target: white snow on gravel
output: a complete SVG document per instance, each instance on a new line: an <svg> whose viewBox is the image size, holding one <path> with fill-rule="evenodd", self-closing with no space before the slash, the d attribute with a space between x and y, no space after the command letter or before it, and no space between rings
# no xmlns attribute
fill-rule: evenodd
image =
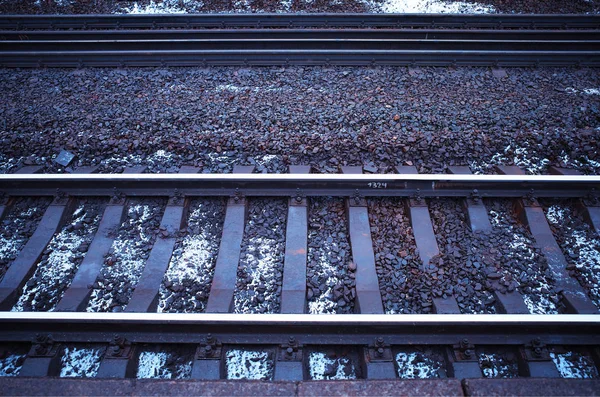
<svg viewBox="0 0 600 397"><path fill-rule="evenodd" d="M187 13L185 6L203 7L203 2L198 0L171 0L157 1L151 0L150 3L144 6L140 6L136 1L132 7L125 7L122 9L122 13L131 14L180 14ZM184 9L180 7L184 5Z"/></svg>
<svg viewBox="0 0 600 397"><path fill-rule="evenodd" d="M489 162L478 163L474 161L470 163L471 170L476 174L484 174L495 165L508 165L512 164L521 168L530 174L541 174L550 164L550 160L543 158L531 153L527 148L521 147L515 144L511 143L502 151L504 152L493 155Z"/></svg>
<svg viewBox="0 0 600 397"><path fill-rule="evenodd" d="M215 87L215 91L220 92L230 92L234 93L245 92L279 92L285 89L281 87L278 87L270 85L265 87L251 86L239 86L231 84L220 84ZM286 91L290 91L292 89L288 87L289 88L285 88Z"/></svg>
<svg viewBox="0 0 600 397"><path fill-rule="evenodd" d="M581 92L587 95L600 95L600 89L596 88L586 88L579 90L572 87L565 87L564 91L571 94L576 94L580 92Z"/></svg>
<svg viewBox="0 0 600 397"><path fill-rule="evenodd" d="M205 219L207 215L201 202L198 207L190 214L188 224L199 225L201 231L197 234L188 234L185 238L182 243L174 252L168 269L164 278L174 284L180 284L184 280L192 280L198 284L208 284L212 278L216 258L211 254L218 251L218 244L207 230L210 225L206 225ZM163 312L167 299L175 293L161 285L159 296L158 312ZM193 301L197 304L201 304L201 301Z"/></svg>
<svg viewBox="0 0 600 397"><path fill-rule="evenodd" d="M352 362L348 357L329 358L325 353L319 352L311 352L309 356L309 372L311 380L343 380L356 379L356 372ZM326 374L328 367L332 367L337 369L334 374Z"/></svg>
<svg viewBox="0 0 600 397"><path fill-rule="evenodd" d="M382 3L368 1L366 2L374 12L391 13L467 13L471 14L492 13L496 13L495 6L470 2L446 2L438 0L386 0Z"/></svg>
<svg viewBox="0 0 600 397"><path fill-rule="evenodd" d="M559 228L565 229L565 234L567 241L567 254L574 259L574 263L580 274L590 286L589 288L590 296L595 305L600 307L600 238L589 238L587 233L582 230L576 230L565 226L565 222L569 217L573 216L570 208L562 205L554 205L548 208L546 215L549 221L554 225Z"/></svg>
<svg viewBox="0 0 600 397"><path fill-rule="evenodd" d="M137 379L185 379L191 377L192 365L191 361L176 366L175 371L167 365L169 360L171 358L171 353L163 352L144 351L140 353L138 364L138 370L136 375Z"/></svg>
<svg viewBox="0 0 600 397"><path fill-rule="evenodd" d="M12 235L6 236L3 232L0 235L0 258L6 258L15 256L22 248L27 243L27 239L19 235ZM17 229L21 229L30 219L34 217L39 210L37 207L30 207L27 211L23 211L11 220ZM7 221L6 216L3 221Z"/></svg>
<svg viewBox="0 0 600 397"><path fill-rule="evenodd" d="M550 356L559 372L563 378L574 378L581 379L598 378L598 372L591 359L587 359L583 356L573 352L561 353L549 352Z"/></svg>
<svg viewBox="0 0 600 397"><path fill-rule="evenodd" d="M171 164L175 157L175 154L163 150L159 150L149 156L145 157L138 155L115 156L102 160L100 164L109 167L119 167L139 166L144 165L148 166L148 170L152 173L153 168Z"/></svg>
<svg viewBox="0 0 600 397"><path fill-rule="evenodd" d="M10 354L3 358L0 358L0 377L13 377L18 375L22 367L23 360L26 356L26 354Z"/></svg>
<svg viewBox="0 0 600 397"><path fill-rule="evenodd" d="M61 360L62 369L61 367L60 377L79 377L92 378L97 376L104 350L103 348L88 348L66 347Z"/></svg>
<svg viewBox="0 0 600 397"><path fill-rule="evenodd" d="M273 376L273 368L274 370L273 360L269 357L269 353L264 351L255 351L232 349L227 352L226 359L226 367L227 379L269 380L271 380Z"/></svg>
<svg viewBox="0 0 600 397"><path fill-rule="evenodd" d="M574 159L569 156L564 150L558 158L564 163L565 167L569 168L582 169L587 169L591 168L594 174L600 173L600 162L589 159L586 155L578 159Z"/></svg>
<svg viewBox="0 0 600 397"><path fill-rule="evenodd" d="M49 248L52 250L46 262L40 262L33 277L39 280L32 287L27 284L23 287L23 291L18 301L11 311L23 311L25 303L30 302L35 306L35 298L29 299L41 293L52 295L52 290L48 293L56 284L57 286L71 280L64 280L73 272L75 265L71 260L76 254L73 251L77 249L86 239L85 237L94 232L102 215L98 215L90 224L82 222L86 218L85 206L81 205L73 214L74 219L72 225L81 223L83 228L81 235L63 229L59 234L55 235L49 244Z"/></svg>
<svg viewBox="0 0 600 397"><path fill-rule="evenodd" d="M440 364L426 356L415 352L412 353L398 352L395 358L397 366L398 375L400 379L419 379L438 378L439 374Z"/></svg>
<svg viewBox="0 0 600 397"><path fill-rule="evenodd" d="M536 256L535 253L530 247L535 246L533 241L526 237L515 232L512 225L503 224L502 219L505 219L507 215L493 210L489 210L490 220L494 227L507 227L509 232L513 234L513 240L509 243L510 253L507 259L516 259L521 262L534 261ZM522 294L525 303L532 314L558 314L558 309L548 294L543 291L551 291L551 286L545 282L546 278L539 274L534 276L538 283L537 287L532 289L533 294ZM521 275L517 269L514 269L513 275L518 281ZM539 268L534 262L527 266L530 270Z"/></svg>
<svg viewBox="0 0 600 397"><path fill-rule="evenodd" d="M71 5L74 1L75 0L52 0L55 5L64 7L65 6ZM41 0L36 0L35 3L36 6L40 7L42 6L41 2L43 1ZM47 3L47 0L43 0L46 1Z"/></svg>
<svg viewBox="0 0 600 397"><path fill-rule="evenodd" d="M484 377L489 378L510 378L515 376L518 372L518 366L517 362L511 363L505 360L501 355L492 353L480 353L478 360Z"/></svg>
<svg viewBox="0 0 600 397"><path fill-rule="evenodd" d="M327 289L313 300L308 303L309 314L335 314L336 312L337 305L333 298L333 289L338 283L340 279L337 276L337 267L332 265L329 261L325 253L327 251L332 252L330 247L323 247L321 250L320 255L317 259L317 265L315 268L315 274L321 273L322 274L326 274L330 271L331 276L327 278L325 285ZM327 244L324 240L322 244ZM332 245L336 245L335 241Z"/></svg>
<svg viewBox="0 0 600 397"><path fill-rule="evenodd" d="M117 261L111 266L104 266L104 271L107 276L113 280L124 276L134 286L143 270L146 260L140 257L138 247L142 246L151 240L152 236L145 234L145 230L142 226L146 220L153 216L151 207L147 205L135 205L128 208L128 217L121 228L133 228L135 234L140 236L140 240L136 242L131 241L124 236L121 236L114 240L111 248ZM101 289L94 289L86 310L88 312L95 312L108 311L110 308L115 296L116 288L114 288L110 297L106 300L106 295L101 299L98 294ZM137 218L132 217L137 213Z"/></svg>
<svg viewBox="0 0 600 397"><path fill-rule="evenodd" d="M248 264L256 264L256 266L250 266L247 270L252 280L246 287L250 290L256 290L261 282L261 275L264 276L264 282L266 289L263 296L265 300L264 304L255 305L248 299L246 294L236 294L234 301L234 313L257 313L260 306L270 307L269 302L275 302L277 299L277 294L267 292L276 289L277 279L274 274L279 262L278 258L274 254L280 250L278 240L261 237L253 237L248 239L248 248L246 253L246 257L241 259ZM265 311L265 313L272 313L272 311Z"/></svg>

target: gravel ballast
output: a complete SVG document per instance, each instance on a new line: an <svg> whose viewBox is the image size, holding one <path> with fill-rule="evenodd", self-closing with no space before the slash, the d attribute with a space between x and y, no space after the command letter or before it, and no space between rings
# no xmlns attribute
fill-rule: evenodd
<svg viewBox="0 0 600 397"><path fill-rule="evenodd" d="M540 13L594 13L600 10L597 1L574 1L548 0L543 2L532 0L483 0L479 2L473 1L449 0L283 0L276 1L262 0L255 1L241 0L232 1L214 0L106 0L99 1L79 0L0 0L0 13L131 13L135 14L164 13L230 12L245 13L257 13L270 12L283 13L354 12L397 13Z"/></svg>
<svg viewBox="0 0 600 397"><path fill-rule="evenodd" d="M237 282L234 294L234 313L278 313L280 308L283 272L287 211L287 199L269 198L267 199L250 199L248 205L248 218L242 242L240 260L237 272Z"/></svg>
<svg viewBox="0 0 600 397"><path fill-rule="evenodd" d="M356 297L355 276L356 265L351 260L351 256L344 199L325 197L323 198L311 198L308 213L308 243L307 266L307 290L308 312L313 314L328 313L354 313L354 301Z"/></svg>
<svg viewBox="0 0 600 397"><path fill-rule="evenodd" d="M455 297L462 313L494 313L495 311L491 285L486 282L488 278L484 270L484 260L489 261L482 252L482 241L474 235L467 223L466 215L463 204L460 200L448 199L444 200L429 200L429 209L432 219L440 254L432 259L427 270L428 277L434 284L433 295L437 298Z"/></svg>
<svg viewBox="0 0 600 397"><path fill-rule="evenodd" d="M105 259L103 268L94 285L86 311L91 312L118 312L123 311L129 301L137 282L143 271L144 267L159 231L160 220L166 203L166 199L132 199L128 205L125 219L120 228L117 236L109 252Z"/></svg>
<svg viewBox="0 0 600 397"><path fill-rule="evenodd" d="M597 174L600 169L600 156L597 150L600 122L600 95L586 93L586 89L600 89L600 79L593 69L509 69L507 78L497 79L488 68L356 68L352 67L228 68L215 67L210 69L184 68L162 69L0 70L0 87L5 99L0 106L0 136L4 161L20 167L30 160L44 166L45 173L63 169L52 160L63 148L77 155L72 166L107 164L106 172L117 172L123 164L110 166L108 159L134 157L141 163L151 165L156 158L168 158L171 165L193 165L214 173L223 163L227 173L236 164L249 164L265 155L278 156L281 169L291 164L306 164L320 170L330 167L371 163L381 171L412 161L420 172L444 172L447 165L469 165L488 174L496 163L511 165L526 159L546 159L541 174L551 165L577 168L586 173ZM151 172L165 172L155 167Z"/></svg>
<svg viewBox="0 0 600 397"><path fill-rule="evenodd" d="M544 210L554 235L568 263L567 269L571 275L576 277L587 292L589 296L596 306L600 307L600 236L583 220L583 215L577 208L577 204L573 200L553 201L544 201Z"/></svg>
<svg viewBox="0 0 600 397"><path fill-rule="evenodd" d="M387 314L404 313L432 313L431 285L427 284L427 275L423 272L422 263L416 248L414 236L403 199L384 198L368 200L369 219L374 247L376 270L385 310Z"/></svg>
<svg viewBox="0 0 600 397"><path fill-rule="evenodd" d="M69 286L78 268L85 256L96 231L105 207L106 199L86 199L78 204L69 221L52 239L44 251L33 276L26 283L17 302L12 311L52 311L55 307L65 291Z"/></svg>
<svg viewBox="0 0 600 397"><path fill-rule="evenodd" d="M50 204L51 200L46 198L27 198L17 198L8 210L8 214L1 220L0 241L0 280L2 279L12 263L18 256L20 252L34 232L44 214L46 209Z"/></svg>
<svg viewBox="0 0 600 397"><path fill-rule="evenodd" d="M190 203L187 226L183 234L177 240L170 263L159 291L158 312L182 312L186 313L203 312L207 303L222 235L225 206L224 200L219 198L215 199L202 198L194 200Z"/></svg>
<svg viewBox="0 0 600 397"><path fill-rule="evenodd" d="M555 314L560 312L564 309L555 286L555 281L541 250L535 247L535 243L531 234L516 218L511 200L502 200L485 200L492 226L498 237L487 241L501 254L490 265L495 263L497 271L493 273L488 273L488 279L495 283L500 292L519 290L531 314Z"/></svg>

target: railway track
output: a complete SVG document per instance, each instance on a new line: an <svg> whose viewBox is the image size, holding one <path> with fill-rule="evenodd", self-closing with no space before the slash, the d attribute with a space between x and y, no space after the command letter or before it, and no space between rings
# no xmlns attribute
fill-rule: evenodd
<svg viewBox="0 0 600 397"><path fill-rule="evenodd" d="M597 237L600 221L597 193L600 177L578 175L572 170L550 169L556 175L526 176L517 167L498 167L499 175L470 175L467 167L451 167L449 175L420 175L411 167L398 167L398 174L362 174L362 167L343 167L343 175L309 174L309 167L291 167L288 175L251 174L252 167L239 167L230 175L197 174L198 169L187 167L176 175L142 174L140 169L129 169L126 174L41 175L27 168L20 173L0 176L0 189L5 195L0 211L5 231L19 224L14 215L24 212L35 226L9 261L3 259L0 293L0 374L10 362L18 378L0 378L3 391L33 394L53 390L78 394L106 387L102 382L61 379L78 373L72 366L88 367L84 376L121 379L114 383L131 394L157 387L172 394L217 388L224 393L250 392L294 394L351 393L390 394L422 388L420 393L465 394L592 394L598 391L598 381L557 379L566 376L597 378L600 363L598 301L594 284L571 264L579 258L558 242L550 202L561 198ZM443 265L446 237L440 239L439 204L448 199L460 204L467 229L487 242L481 268L464 263L473 285L481 273L490 301L473 306L462 289L462 275L453 291L436 293L438 279L451 276L451 265ZM418 269L402 283L430 288L412 291L418 296L419 309L405 312L388 304L394 293L401 301L413 298L387 289L386 251L381 251L381 225L395 221L373 219L378 200L403 212L410 227L410 247L394 247L392 261L400 266L414 251ZM508 261L505 266L484 259L503 244L492 237L498 228L508 228L508 238L521 233L516 225L499 222L495 200L506 200L536 248L525 261L532 273L542 261L541 274L553 284L533 289L522 276L510 276L515 263ZM214 263L201 271L212 274L207 280L200 273L187 281L171 277L174 266L196 266L184 252L188 239L206 235L210 229L215 236ZM323 261L315 252L328 245L342 262L325 270L320 290L313 281ZM148 362L169 356L149 377L194 378L195 382L135 383L132 378L148 378ZM42 274L55 268L54 255L76 264L57 281ZM142 237L143 249L124 255L126 243L139 240L126 226L138 222L141 236L155 234L154 239ZM222 200L224 212L197 220L202 208L213 208L199 200ZM254 378L282 381L250 386L245 383L202 383L208 380ZM341 218L326 218L332 207L324 197L335 196L345 209ZM114 275L124 263L139 260L140 268L124 267L138 276L126 280ZM284 227L277 226L278 212L263 203L284 199ZM87 352L94 366L74 360L73 352ZM353 382L325 383L303 382L314 379L357 379ZM398 380L417 377L443 378L419 383ZM517 252L526 241L520 238L506 245ZM90 199L103 204L90 216ZM551 315L531 315L544 306ZM193 289L193 283L206 283L206 290ZM272 233L284 235L284 243L268 244L279 239ZM344 238L349 242L346 254L340 253ZM335 316L308 313L355 313ZM45 200L46 206L22 199ZM268 254L270 250L281 250L281 257ZM256 230L268 231L267 235L254 235ZM553 302L538 298L552 295ZM516 287L505 283L516 279ZM332 219L344 219L341 226ZM404 273L400 267L390 273Z"/></svg>
<svg viewBox="0 0 600 397"><path fill-rule="evenodd" d="M600 60L598 35L600 18L593 16L513 16L499 15L481 16L407 15L259 15L102 16L14 16L0 17L0 67L72 67L95 66L113 67L132 66L266 65L438 65L530 66L535 65L563 66L568 65L597 66Z"/></svg>

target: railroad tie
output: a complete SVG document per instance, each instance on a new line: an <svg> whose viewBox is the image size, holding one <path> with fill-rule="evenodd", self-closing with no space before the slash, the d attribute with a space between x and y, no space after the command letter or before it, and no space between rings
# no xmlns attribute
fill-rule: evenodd
<svg viewBox="0 0 600 397"><path fill-rule="evenodd" d="M63 197L57 195L54 200L46 210L42 218L35 231L11 266L5 274L0 283L0 310L10 310L16 302L20 291L31 276L35 270L37 264L44 250L54 235L62 226L71 213L75 204L75 200L69 197ZM42 166L27 166L18 170L15 174L25 174L38 173L42 171Z"/></svg>
<svg viewBox="0 0 600 397"><path fill-rule="evenodd" d="M424 198L418 197L407 199L408 211L418 252L423 265L423 269L427 272L429 271L429 264L431 259L440 253L433 227L427 203ZM444 314L460 314L460 309L454 296L445 299L432 297L435 313ZM401 174L417 174L416 166L398 166L397 171Z"/></svg>
<svg viewBox="0 0 600 397"><path fill-rule="evenodd" d="M160 226L159 238L155 241L145 265L143 272L138 281L128 304L125 309L126 312L147 312L156 311L158 302L158 295L161 284L170 262L176 242L176 236L182 225L190 200L180 197L175 196L170 198L163 214ZM198 173L199 169L195 167L187 167L180 168L179 173L193 174Z"/></svg>
<svg viewBox="0 0 600 397"><path fill-rule="evenodd" d="M585 219L596 232L596 233L600 234L600 207L597 202L592 205L586 204L585 199L579 199L577 204L579 208L584 215ZM562 175L583 175L578 171L573 169L569 169L554 167L549 167L549 174Z"/></svg>
<svg viewBox="0 0 600 397"><path fill-rule="evenodd" d="M307 199L299 193L297 197L293 197L289 199L286 233L286 239L283 280L281 300L281 313L304 313L306 310L306 283L307 249L308 236L307 223ZM290 166L290 174L306 174L310 173L310 166Z"/></svg>
<svg viewBox="0 0 600 397"><path fill-rule="evenodd" d="M465 205L470 227L473 232L490 232L492 228L486 207L480 197L477 196L463 200ZM512 314L528 314L530 313L521 295L518 291L507 291L503 293L498 290L494 290L494 295L496 299L498 312ZM473 174L468 166L451 166L448 171L453 174Z"/></svg>
<svg viewBox="0 0 600 397"><path fill-rule="evenodd" d="M114 233L119 227L122 222L125 215L125 200L119 197L113 197L107 205L105 209L97 230L85 256L76 273L71 284L58 303L56 307L56 311L80 311L84 310L91 295L93 285L101 271L104 263L104 259L111 247L115 238ZM127 174L131 174L142 173L146 167L128 167L123 172Z"/></svg>
<svg viewBox="0 0 600 397"><path fill-rule="evenodd" d="M382 299L379 287L375 264L375 259L369 221L367 205L365 199L358 196L353 198L347 198L346 201L352 258L356 266L356 276L357 312L364 314L377 314L384 313ZM342 167L343 174L362 174L362 167Z"/></svg>
<svg viewBox="0 0 600 397"><path fill-rule="evenodd" d="M237 272L241 250L241 246L244 230L247 212L247 204L244 197L236 196L230 198L227 204L226 213L223 228L223 233L219 250L213 280L207 305L206 312L211 313L228 313L231 309L233 302L233 297L237 279ZM252 173L254 166L235 166L233 172L236 173Z"/></svg>
<svg viewBox="0 0 600 397"><path fill-rule="evenodd" d="M597 314L598 310L579 283L569 275L566 269L567 262L560 248L553 235L543 210L536 199L515 199L515 204L517 213L522 222L527 225L537 245L541 250L546 259L555 279L566 307L569 312L581 314ZM497 166L498 171L503 174L510 175L525 175L524 171L515 166Z"/></svg>

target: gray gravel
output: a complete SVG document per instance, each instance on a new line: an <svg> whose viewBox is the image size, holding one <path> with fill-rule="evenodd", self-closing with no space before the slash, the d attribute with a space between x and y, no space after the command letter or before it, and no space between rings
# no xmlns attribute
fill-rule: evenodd
<svg viewBox="0 0 600 397"><path fill-rule="evenodd" d="M47 173L62 170L51 158L64 148L77 155L74 166L99 164L133 156L148 164L161 155L170 157L169 166L193 165L213 171L223 163L229 172L233 164L251 164L250 158L268 155L278 156L283 167L292 164L311 164L318 170L336 169L340 165L372 164L383 171L408 161L414 162L420 172L444 172L446 165L469 165L488 173L492 163L516 164L524 158L544 163L541 172L549 165L577 167L587 173L599 173L600 155L596 149L600 124L600 95L589 94L584 90L600 88L599 74L593 69L509 69L507 78L496 79L488 68L380 68L326 67L256 68L214 68L207 69L189 68L169 69L0 70L0 89L5 99L0 106L0 141L5 162L22 165L27 161L43 164Z"/></svg>
<svg viewBox="0 0 600 397"><path fill-rule="evenodd" d="M0 236L0 280L2 279L14 260L18 257L19 253L33 234L44 214L46 209L50 204L51 200L47 198L33 198L16 198L13 204L8 208L8 212L1 221Z"/></svg>
<svg viewBox="0 0 600 397"><path fill-rule="evenodd" d="M239 266L237 272L237 282L234 294L234 313L275 313L279 312L281 301L281 291L282 287L287 213L287 199L269 198L267 199L250 199L248 205L248 218L242 242Z"/></svg>
<svg viewBox="0 0 600 397"><path fill-rule="evenodd" d="M159 227L163 211L166 204L166 199L133 199L128 203L126 217L120 228L113 244L106 257L100 274L93 285L91 296L86 311L91 312L120 312L125 308L142 273L154 243L159 232Z"/></svg>
<svg viewBox="0 0 600 397"><path fill-rule="evenodd" d="M433 292L434 297L442 297L455 296L462 313L495 313L493 290L488 282L488 278L485 272L485 262L489 262L491 258L487 254L485 246L489 236L483 236L479 233L473 233L470 229L462 201L455 199L446 199L442 200L429 200L429 208L440 253L429 262L428 276L435 285Z"/></svg>
<svg viewBox="0 0 600 397"><path fill-rule="evenodd" d="M75 210L63 228L56 233L44 251L33 275L27 282L23 288L19 298L13 309L19 311L52 311L58 303L64 292L70 285L72 280L87 252L90 244L96 232L106 204L106 200L101 198L96 199L90 198L81 201L75 206Z"/></svg>
<svg viewBox="0 0 600 397"><path fill-rule="evenodd" d="M278 1L260 0L243 2L239 1L211 0L154 0L153 3L166 4L159 9L192 12L243 12L247 13L274 12L378 12L388 9L387 4L394 3L380 0L367 1L349 0L306 0ZM139 10L144 10L151 4L151 0L105 0L99 1L65 0L0 0L0 13L106 13L121 12L134 9L136 2ZM596 1L573 1L549 0L541 2L534 0L483 0L477 1L453 0L439 1L441 5L459 3L459 12L463 9L468 10L479 4L490 5L495 8L496 12L507 13L588 13L599 12L600 8Z"/></svg>
<svg viewBox="0 0 600 397"><path fill-rule="evenodd" d="M355 274L356 266L351 260L351 255L344 199L324 197L326 198L311 198L308 213L308 243L307 266L307 297L309 313L353 313L356 295L355 284Z"/></svg>
<svg viewBox="0 0 600 397"><path fill-rule="evenodd" d="M422 263L416 249L414 237L408 216L406 212L403 199L386 198L368 200L369 219L374 247L376 267L380 289L386 313L432 313L431 283L422 269Z"/></svg>

